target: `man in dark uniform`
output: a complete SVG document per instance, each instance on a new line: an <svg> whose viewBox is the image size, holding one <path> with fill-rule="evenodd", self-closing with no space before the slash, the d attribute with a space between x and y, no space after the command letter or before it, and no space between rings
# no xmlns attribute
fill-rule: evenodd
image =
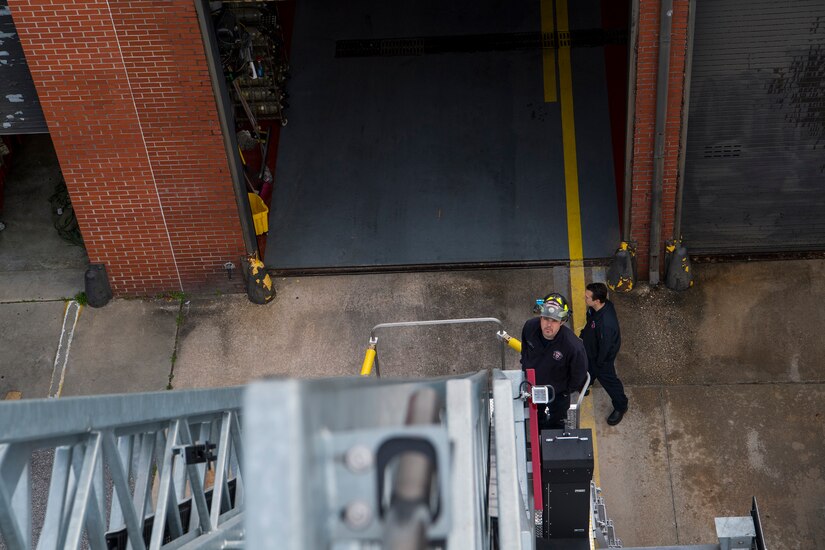
<svg viewBox="0 0 825 550"><path fill-rule="evenodd" d="M586 286L585 299L587 307L587 321L580 335L587 353L589 373L593 381L598 380L611 398L614 409L607 419L608 425L617 425L622 419L628 407L628 399L624 391L622 383L617 375L614 362L621 345L621 338L619 324L613 303L607 299L607 286L602 283L592 283Z"/></svg>
<svg viewBox="0 0 825 550"><path fill-rule="evenodd" d="M553 386L555 393L555 400L548 405L546 416L539 405L539 429L554 428L564 428L564 424L570 404L570 394L581 390L586 380L587 372L587 359L583 344L568 327L564 325L570 314L569 306L561 295L551 293L539 306L540 316L526 321L522 331L521 365L523 370L535 369L536 385Z"/></svg>

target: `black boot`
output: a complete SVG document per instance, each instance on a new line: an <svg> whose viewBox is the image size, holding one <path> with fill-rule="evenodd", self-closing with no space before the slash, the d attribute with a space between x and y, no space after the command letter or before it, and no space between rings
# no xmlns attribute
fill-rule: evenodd
<svg viewBox="0 0 825 550"><path fill-rule="evenodd" d="M614 409L612 413L608 416L607 421L608 425L614 426L620 423L623 417L627 410L621 411Z"/></svg>

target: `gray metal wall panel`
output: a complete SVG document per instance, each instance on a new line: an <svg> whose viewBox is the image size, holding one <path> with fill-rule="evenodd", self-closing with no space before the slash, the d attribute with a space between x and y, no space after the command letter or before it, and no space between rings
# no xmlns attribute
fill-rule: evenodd
<svg viewBox="0 0 825 550"><path fill-rule="evenodd" d="M19 134L48 133L48 129L37 94L12 17L7 0L0 0L0 134Z"/></svg>
<svg viewBox="0 0 825 550"><path fill-rule="evenodd" d="M825 3L821 0L698 0L687 149L682 227L685 239L694 253L718 253L825 250Z"/></svg>

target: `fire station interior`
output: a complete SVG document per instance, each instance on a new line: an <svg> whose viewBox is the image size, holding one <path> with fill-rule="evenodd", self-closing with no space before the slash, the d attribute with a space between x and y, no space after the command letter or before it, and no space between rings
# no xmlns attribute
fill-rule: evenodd
<svg viewBox="0 0 825 550"><path fill-rule="evenodd" d="M0 32L4 57L2 89L5 100L0 103L0 118L3 122L0 131L0 301L13 301L25 298L53 299L73 296L83 284L88 261L82 238L54 149L16 31L5 0L0 0Z"/></svg>
<svg viewBox="0 0 825 550"><path fill-rule="evenodd" d="M562 145L565 136L575 144L583 250L586 259L610 258L619 240L627 83L627 45L629 2L549 0L530 2L404 0L390 3L368 0L341 3L304 0L293 2L209 2L230 101L246 190L262 200L251 197L253 213L268 210L267 228L258 227L259 245L268 268L287 273L449 266L532 265L568 260L567 209L565 155ZM562 87L572 82L573 117L562 120ZM570 71L559 65L558 45L570 43ZM568 11L569 35L557 27L559 9Z"/></svg>

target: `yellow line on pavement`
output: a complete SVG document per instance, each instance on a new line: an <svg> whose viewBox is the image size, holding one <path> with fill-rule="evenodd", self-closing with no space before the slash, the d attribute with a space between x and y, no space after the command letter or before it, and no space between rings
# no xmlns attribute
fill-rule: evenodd
<svg viewBox="0 0 825 550"><path fill-rule="evenodd" d="M544 86L544 102L557 102L557 90L555 49L550 47L545 44L542 48L542 55ZM554 36L555 30L554 9L553 0L541 0L540 6L541 20L541 31L543 37Z"/></svg>
<svg viewBox="0 0 825 550"><path fill-rule="evenodd" d="M570 263L571 302L574 314L574 328L577 334L584 325L585 319L584 293L585 289L582 236L577 161L570 47L561 44L558 50L561 99L561 116L567 219L568 240ZM567 0L557 0L557 27L559 33L569 33L568 7Z"/></svg>
<svg viewBox="0 0 825 550"><path fill-rule="evenodd" d="M586 322L584 295L585 285L581 221L573 98L571 54L568 41L567 45L560 44L558 52L562 134L565 182L568 240L570 267L571 304L574 312L574 328L577 335ZM600 480L595 419L593 404L593 391L591 395L583 400L580 414L580 427L591 430L594 456L593 481L600 487ZM558 0L556 18L557 32L567 34L569 30L568 7L567 0ZM595 545L591 537L591 548Z"/></svg>
<svg viewBox="0 0 825 550"><path fill-rule="evenodd" d="M570 265L571 304L574 313L573 320L576 334L578 335L586 321L586 307L584 299L585 287L585 281L583 260L571 260Z"/></svg>
<svg viewBox="0 0 825 550"><path fill-rule="evenodd" d="M581 408L579 412L580 427L583 429L590 429L592 436L594 468L593 471L593 481L597 487L601 487L600 480L598 454L595 419L593 404L593 393L591 390L591 394L583 400ZM592 536L590 538L590 546L591 550L595 550L596 546L596 539ZM592 514L591 515L590 532L593 533Z"/></svg>
<svg viewBox="0 0 825 550"><path fill-rule="evenodd" d="M583 400L580 412L580 425L582 429L591 429L594 453L594 465L593 478L597 486L600 486L600 481L598 459L598 454L596 442L596 432L595 417L593 403L593 393L591 390L591 394Z"/></svg>

